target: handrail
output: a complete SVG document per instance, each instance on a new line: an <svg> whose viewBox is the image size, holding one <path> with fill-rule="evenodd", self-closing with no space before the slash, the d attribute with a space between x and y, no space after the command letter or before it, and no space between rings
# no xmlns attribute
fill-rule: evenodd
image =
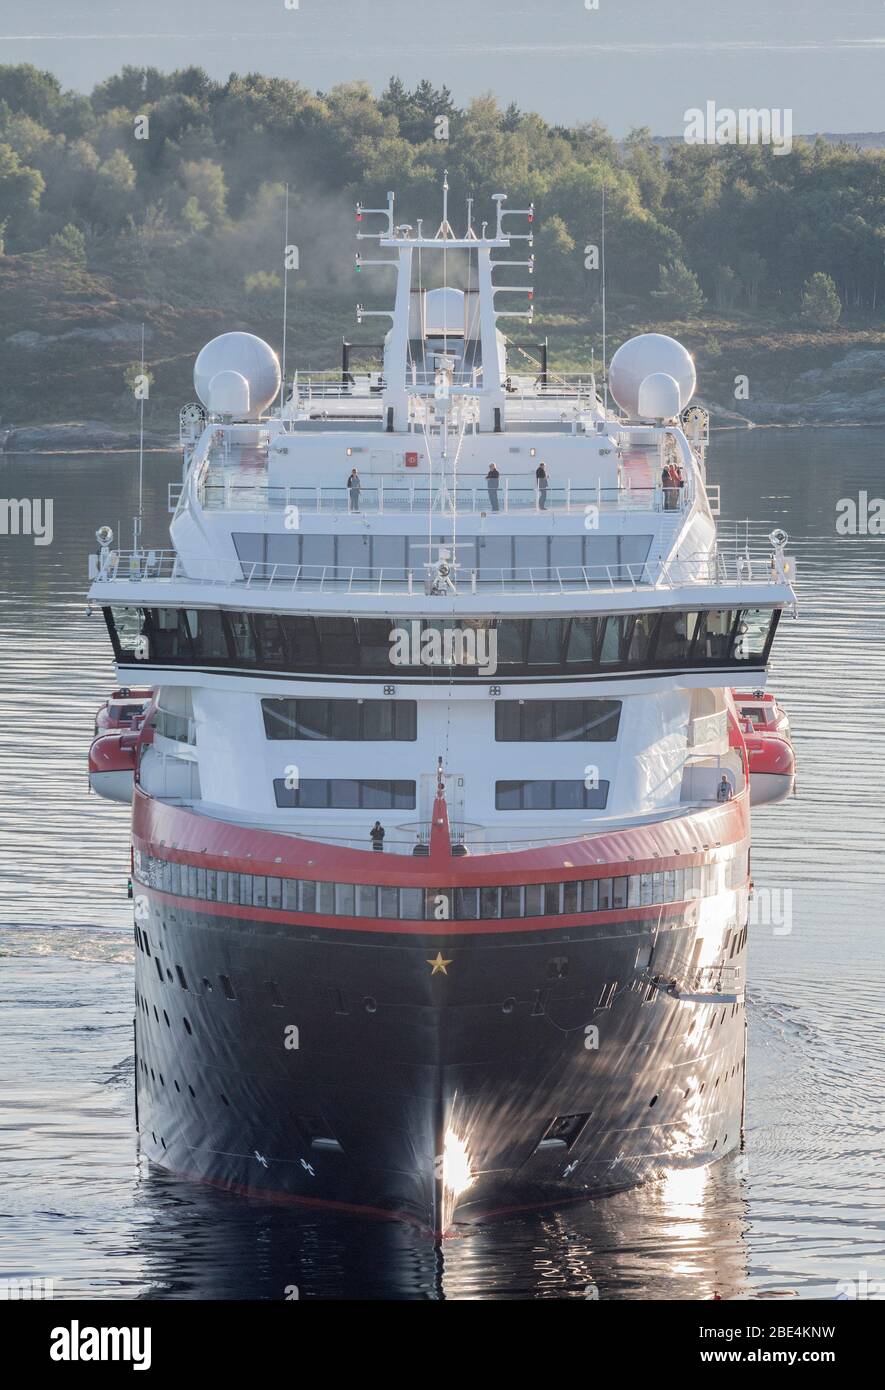
<svg viewBox="0 0 885 1390"><path fill-rule="evenodd" d="M117 550L108 552L95 568L96 581L108 583L158 582L269 589L299 589L360 594L414 594L416 579L421 593L425 593L423 568L275 564L213 559L184 561L174 550ZM455 570L453 578L457 591L474 593L576 593L663 588L733 586L777 582L771 550L744 551L731 555L713 552L662 561L654 569L648 563L586 566L487 568Z"/></svg>
<svg viewBox="0 0 885 1390"><path fill-rule="evenodd" d="M591 506L600 510L679 513L687 511L691 503L688 489L663 489L659 484L652 487L577 485L569 478L562 483L548 483L545 493L538 487L533 474L502 476L493 504L484 473L460 473L457 489L446 484L431 486L400 474L370 474L371 481L363 481L356 499L346 486L281 485L200 479L196 487L203 509L245 512L278 512L294 506L306 512L338 514L357 511L369 514L427 512L429 506L442 513L451 512L454 503L459 513L514 513L541 512L586 513ZM173 514L181 501L184 484L175 482L168 484L168 510ZM529 480L520 486L522 476Z"/></svg>

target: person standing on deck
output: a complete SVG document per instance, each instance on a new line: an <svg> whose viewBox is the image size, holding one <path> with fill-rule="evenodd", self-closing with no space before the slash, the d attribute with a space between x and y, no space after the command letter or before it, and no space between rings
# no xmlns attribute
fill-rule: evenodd
<svg viewBox="0 0 885 1390"><path fill-rule="evenodd" d="M373 851L379 852L383 852L383 843L385 835L385 831L379 820L376 820L370 832L370 836Z"/></svg>
<svg viewBox="0 0 885 1390"><path fill-rule="evenodd" d="M727 776L723 773L721 781L718 786L717 791L717 802L724 803L730 801L733 797L733 791Z"/></svg>
<svg viewBox="0 0 885 1390"><path fill-rule="evenodd" d="M538 496L538 504L540 510L546 510L546 503L548 484L548 476L545 463L541 461L536 471L536 484Z"/></svg>
<svg viewBox="0 0 885 1390"><path fill-rule="evenodd" d="M493 461L489 467L486 477L487 487L491 510L497 513L499 509L498 502L498 492L500 475Z"/></svg>
<svg viewBox="0 0 885 1390"><path fill-rule="evenodd" d="M360 496L361 482L356 467L354 467L347 481L347 486L349 497L349 510L357 513L360 509Z"/></svg>

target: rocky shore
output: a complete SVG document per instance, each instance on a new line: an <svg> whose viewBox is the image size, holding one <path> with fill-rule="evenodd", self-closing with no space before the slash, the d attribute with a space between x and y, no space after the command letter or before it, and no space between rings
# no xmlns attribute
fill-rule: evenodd
<svg viewBox="0 0 885 1390"><path fill-rule="evenodd" d="M139 433L137 427L116 425L100 421L84 421L33 426L13 427L5 430L0 427L0 453L46 453L115 452L136 450L139 445ZM179 440L170 434L153 431L145 431L144 448L152 451L177 449Z"/></svg>
<svg viewBox="0 0 885 1390"><path fill-rule="evenodd" d="M737 402L721 396L715 381L708 397L701 391L697 400L708 408L719 427L830 425L885 425L885 350L878 348L854 348L828 364L796 372L795 376L771 376L769 363L765 395L755 389L747 402ZM137 425L93 420L0 428L0 453L37 453L120 452L137 450L139 441ZM145 432L145 448L151 451L174 451L179 447L176 433L153 430ZM752 372L754 386L765 369ZM703 365L698 371L703 388Z"/></svg>
<svg viewBox="0 0 885 1390"><path fill-rule="evenodd" d="M725 401L715 391L703 402L717 419L736 426L771 425L868 425L885 423L885 349L856 348L825 365L800 371L788 377L767 373L765 394L754 388L747 402ZM761 375L758 370L751 375L754 385Z"/></svg>

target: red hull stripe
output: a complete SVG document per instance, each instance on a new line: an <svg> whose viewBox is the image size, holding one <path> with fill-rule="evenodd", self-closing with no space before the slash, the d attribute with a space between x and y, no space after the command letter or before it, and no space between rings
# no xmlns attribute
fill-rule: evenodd
<svg viewBox="0 0 885 1390"><path fill-rule="evenodd" d="M435 940L439 937L467 935L510 934L561 929L568 930L584 926L603 926L628 922L650 922L656 927L662 927L671 918L681 922L685 920L685 909L708 899L694 899L679 903L658 904L580 914L562 914L524 918L467 920L393 919L295 914L283 910L237 905L183 897L158 890L136 881L138 890L171 905L210 916L222 916L243 921L263 921L315 929L419 936Z"/></svg>
<svg viewBox="0 0 885 1390"><path fill-rule="evenodd" d="M648 872L702 863L718 858L717 851L746 839L749 834L749 798L746 791L731 801L696 812L626 829L594 833L575 841L520 850L438 859L352 849L215 819L155 800L136 787L133 800L133 838L137 849L157 857L213 869L330 882L427 888L474 887L539 883Z"/></svg>

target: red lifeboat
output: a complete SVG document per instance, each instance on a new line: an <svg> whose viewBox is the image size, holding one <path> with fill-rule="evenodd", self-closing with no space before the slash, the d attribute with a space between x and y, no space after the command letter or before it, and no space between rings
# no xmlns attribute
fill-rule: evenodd
<svg viewBox="0 0 885 1390"><path fill-rule="evenodd" d="M97 713L95 721L95 737L89 750L89 778L91 789L104 798L131 804L139 743L149 736L150 730L143 727L153 700L153 690L149 687L120 687L114 691Z"/></svg>
<svg viewBox="0 0 885 1390"><path fill-rule="evenodd" d="M89 751L89 780L92 790L107 799L131 804L139 738L139 730L113 730L98 735L93 741Z"/></svg>
<svg viewBox="0 0 885 1390"><path fill-rule="evenodd" d="M95 718L95 734L116 730L137 730L143 722L153 695L153 690L149 687L120 687L112 692L111 696L99 709Z"/></svg>
<svg viewBox="0 0 885 1390"><path fill-rule="evenodd" d="M773 804L785 800L795 789L796 767L795 756L790 737L788 717L772 695L766 695L761 691L748 692L732 691L735 704L736 724L732 724L731 747L743 745L749 778L751 805Z"/></svg>
<svg viewBox="0 0 885 1390"><path fill-rule="evenodd" d="M775 733L789 740L790 736L790 724L786 712L778 703L774 695L760 690L749 691L731 690L736 706L739 719L749 720L754 729L763 733Z"/></svg>
<svg viewBox="0 0 885 1390"><path fill-rule="evenodd" d="M745 746L750 782L750 793L751 805L773 804L787 799L795 787L795 754L789 739L776 733L760 733L748 719L741 719L739 725Z"/></svg>

